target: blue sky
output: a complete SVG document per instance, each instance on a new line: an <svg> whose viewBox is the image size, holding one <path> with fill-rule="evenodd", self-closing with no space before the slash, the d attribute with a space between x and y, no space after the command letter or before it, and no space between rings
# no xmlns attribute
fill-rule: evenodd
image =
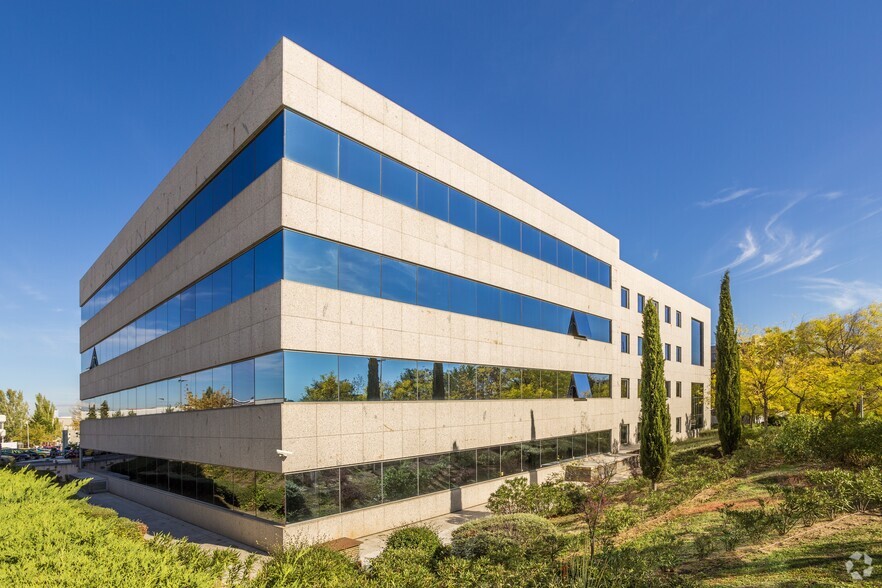
<svg viewBox="0 0 882 588"><path fill-rule="evenodd" d="M250 2L0 3L0 105L3 139L0 144L0 387L48 394L61 408L78 398L78 279L270 48L284 34L620 237L623 258L715 309L721 270L732 267L736 321L751 326L785 324L882 299L882 265L877 260L882 238L882 34L882 4L875 2L703 2Z"/></svg>

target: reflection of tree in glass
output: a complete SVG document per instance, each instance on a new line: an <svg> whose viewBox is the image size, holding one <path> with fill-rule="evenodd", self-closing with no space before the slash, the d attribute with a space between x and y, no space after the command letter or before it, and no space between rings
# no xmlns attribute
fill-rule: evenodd
<svg viewBox="0 0 882 588"><path fill-rule="evenodd" d="M482 365L477 367L477 398L488 399L498 398L500 394L500 368L493 366L486 366Z"/></svg>
<svg viewBox="0 0 882 588"><path fill-rule="evenodd" d="M419 489L420 495L442 490L447 490L450 486L450 461L448 453L440 455L423 457L419 458Z"/></svg>
<svg viewBox="0 0 882 588"><path fill-rule="evenodd" d="M383 388L383 398L389 400L414 400L418 398L418 370L415 368L408 368L401 372L397 379L389 386L388 380L384 377Z"/></svg>
<svg viewBox="0 0 882 588"><path fill-rule="evenodd" d="M256 480L255 499L257 510L257 515L277 522L284 522L285 518L285 489L284 476L280 474L268 472L257 472Z"/></svg>
<svg viewBox="0 0 882 588"><path fill-rule="evenodd" d="M379 367L378 359L373 357L368 359L368 379L367 394L368 400L380 400L380 390Z"/></svg>
<svg viewBox="0 0 882 588"><path fill-rule="evenodd" d="M202 465L202 474L214 480L214 504L230 509L247 512L254 514L257 508L257 504L255 480L255 472L244 469L210 465Z"/></svg>
<svg viewBox="0 0 882 588"><path fill-rule="evenodd" d="M523 376L524 381L521 392L523 398L554 398L556 394L556 388L557 372L551 370L523 369Z"/></svg>
<svg viewBox="0 0 882 588"><path fill-rule="evenodd" d="M379 474L379 465L375 466L357 466L341 469L341 505L344 511L379 504L381 495L381 482Z"/></svg>
<svg viewBox="0 0 882 588"><path fill-rule="evenodd" d="M215 390L209 385L201 397L193 393L188 389L186 392L186 399L181 409L187 411L192 410L199 410L217 408L223 408L233 406L233 402L231 393L223 387Z"/></svg>
<svg viewBox="0 0 882 588"><path fill-rule="evenodd" d="M340 400L358 398L353 393L353 382L357 382L361 379L357 377L351 381L347 379L340 382L334 372L327 374L323 374L309 385L305 389L304 401L336 401L338 398L338 390ZM361 387L357 383L356 387Z"/></svg>
<svg viewBox="0 0 882 588"><path fill-rule="evenodd" d="M472 399L476 398L476 387L477 365L461 364L449 371L449 397L452 399Z"/></svg>
<svg viewBox="0 0 882 588"><path fill-rule="evenodd" d="M415 459L397 462L384 464L383 469L383 493L384 501L398 500L411 497L417 495L417 467Z"/></svg>
<svg viewBox="0 0 882 588"><path fill-rule="evenodd" d="M446 398L445 387L445 378L443 366L443 363L439 362L433 362L432 377L431 398L437 400L442 400Z"/></svg>
<svg viewBox="0 0 882 588"><path fill-rule="evenodd" d="M591 388L591 398L607 398L611 397L611 379L605 375L597 375L589 374L589 380Z"/></svg>

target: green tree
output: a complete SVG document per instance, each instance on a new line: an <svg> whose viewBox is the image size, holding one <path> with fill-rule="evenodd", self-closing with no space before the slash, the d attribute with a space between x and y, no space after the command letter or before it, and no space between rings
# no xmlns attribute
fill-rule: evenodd
<svg viewBox="0 0 882 588"><path fill-rule="evenodd" d="M30 436L31 442L37 444L55 441L61 436L61 425L59 420L56 416L56 409L54 404L41 394L36 394L34 413L30 420Z"/></svg>
<svg viewBox="0 0 882 588"><path fill-rule="evenodd" d="M371 357L368 361L367 400L380 400L380 390L379 363L377 358Z"/></svg>
<svg viewBox="0 0 882 588"><path fill-rule="evenodd" d="M26 424L28 420L28 406L23 397L23 392L8 389L4 392L0 392L0 413L6 416L7 420L4 426L6 430L6 441L24 441L26 436Z"/></svg>
<svg viewBox="0 0 882 588"><path fill-rule="evenodd" d="M653 490L666 471L669 459L671 438L670 421L670 413L667 405L664 370L664 358L659 328L658 310L655 301L650 299L644 306L643 317L643 354L641 372L642 390L640 395L641 405L640 440L640 463L643 476L651 481Z"/></svg>
<svg viewBox="0 0 882 588"><path fill-rule="evenodd" d="M96 409L94 404L90 404L88 410L87 414L86 419L96 419L97 417Z"/></svg>
<svg viewBox="0 0 882 588"><path fill-rule="evenodd" d="M742 435L741 410L740 354L731 299L729 271L725 272L721 285L719 304L719 315L716 336L717 355L716 372L716 393L715 398L717 418L719 425L718 433L723 453L729 456L739 447Z"/></svg>
<svg viewBox="0 0 882 588"><path fill-rule="evenodd" d="M101 404L99 410L100 418L104 419L109 418L109 407L108 403L105 399Z"/></svg>

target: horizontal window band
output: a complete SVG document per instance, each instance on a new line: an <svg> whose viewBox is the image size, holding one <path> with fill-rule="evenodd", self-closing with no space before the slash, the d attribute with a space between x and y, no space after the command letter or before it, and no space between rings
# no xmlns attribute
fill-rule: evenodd
<svg viewBox="0 0 882 588"><path fill-rule="evenodd" d="M407 359L297 351L280 351L153 382L88 399L89 412L107 418L233 407L263 403L288 401L307 402L444 400L500 400L556 398L611 398L612 375L608 374Z"/></svg>
<svg viewBox="0 0 882 588"><path fill-rule="evenodd" d="M85 372L180 328L280 280L296 282L488 319L611 344L612 324L609 319L472 280L292 230L285 229L274 234L143 315L81 354L81 371Z"/></svg>
<svg viewBox="0 0 882 588"><path fill-rule="evenodd" d="M515 443L284 474L91 450L85 448L84 469L117 476L127 480L203 502L246 516L251 516L282 524L292 524L450 490L465 486L524 473L612 450L611 430L602 430Z"/></svg>

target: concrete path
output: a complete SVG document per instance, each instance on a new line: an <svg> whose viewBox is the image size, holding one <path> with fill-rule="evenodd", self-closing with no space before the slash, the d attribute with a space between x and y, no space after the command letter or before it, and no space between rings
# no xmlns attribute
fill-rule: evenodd
<svg viewBox="0 0 882 588"><path fill-rule="evenodd" d="M230 548L239 553L242 560L251 554L257 555L259 560L268 559L267 555L263 552L220 535L145 506L113 494L107 492L103 493L83 495L91 504L113 509L121 516L144 523L148 529L148 538L158 533L166 533L177 539L185 539L208 550Z"/></svg>

